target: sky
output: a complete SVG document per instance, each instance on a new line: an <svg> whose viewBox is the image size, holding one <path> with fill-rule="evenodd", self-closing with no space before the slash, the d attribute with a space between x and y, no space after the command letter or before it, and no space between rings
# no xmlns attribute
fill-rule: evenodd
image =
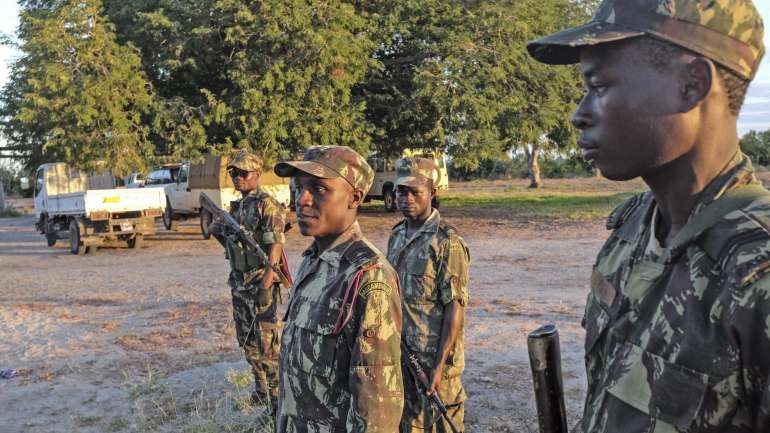
<svg viewBox="0 0 770 433"><path fill-rule="evenodd" d="M749 90L741 115L738 121L738 128L741 135L752 129L761 131L770 129L770 53L768 53L763 60L757 75ZM4 11L0 16L0 33L12 36L18 25L18 5L16 0L0 0L0 11ZM6 46L0 46L0 87L4 85L7 80L10 64L18 53ZM766 24L765 44L770 50L770 0L754 0Z"/></svg>

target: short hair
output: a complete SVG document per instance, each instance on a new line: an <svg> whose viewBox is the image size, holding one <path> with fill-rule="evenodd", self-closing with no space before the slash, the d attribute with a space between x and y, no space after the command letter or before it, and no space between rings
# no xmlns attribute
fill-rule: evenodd
<svg viewBox="0 0 770 433"><path fill-rule="evenodd" d="M663 70L667 69L671 62L674 58L686 53L697 55L682 47L654 37L645 36L636 39L638 45L644 52L643 58L651 63L656 69ZM728 103L731 114L738 116L743 105L750 82L750 81L739 76L734 72L715 62L718 77L722 82L726 90L728 98Z"/></svg>

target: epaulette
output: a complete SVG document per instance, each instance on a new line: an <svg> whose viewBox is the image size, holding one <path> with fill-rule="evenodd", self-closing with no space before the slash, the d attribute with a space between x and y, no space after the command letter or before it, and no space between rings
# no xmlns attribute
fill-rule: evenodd
<svg viewBox="0 0 770 433"><path fill-rule="evenodd" d="M456 229L451 225L443 221L440 221L439 226L439 230L447 236L448 238L458 236L458 233Z"/></svg>
<svg viewBox="0 0 770 433"><path fill-rule="evenodd" d="M607 220L606 226L607 230L614 230L622 226L636 210L640 208L647 197L648 192L645 193L637 194L627 200L615 208L610 214Z"/></svg>
<svg viewBox="0 0 770 433"><path fill-rule="evenodd" d="M372 262L376 261L378 257L377 253L363 240L356 241L349 247L347 249L343 255L343 257L355 267L360 268L365 266Z"/></svg>
<svg viewBox="0 0 770 433"><path fill-rule="evenodd" d="M738 221L734 220L726 221L711 228L698 243L700 247L715 264L717 271L730 280L728 284L740 287L755 281L770 271L770 251L766 247L770 242L770 211L759 212L743 209L745 216ZM738 226L742 228L738 231L734 230Z"/></svg>

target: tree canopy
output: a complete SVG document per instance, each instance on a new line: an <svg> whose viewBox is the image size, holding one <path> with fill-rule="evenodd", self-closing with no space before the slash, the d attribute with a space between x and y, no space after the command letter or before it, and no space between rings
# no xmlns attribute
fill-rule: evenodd
<svg viewBox="0 0 770 433"><path fill-rule="evenodd" d="M16 36L23 55L12 67L12 78L0 94L0 128L11 145L21 150L27 166L58 158L86 168L96 160L108 160L118 173L140 168L163 159L198 159L202 154L228 152L234 148L250 148L270 160L293 156L313 144L339 144L395 156L407 148L446 149L458 164L474 168L481 160L532 144L571 146L575 136L567 121L581 90L576 68L544 66L527 56L526 41L586 19L594 2L563 0L371 0L283 0L192 0L185 2L171 0L22 0L22 23Z"/></svg>

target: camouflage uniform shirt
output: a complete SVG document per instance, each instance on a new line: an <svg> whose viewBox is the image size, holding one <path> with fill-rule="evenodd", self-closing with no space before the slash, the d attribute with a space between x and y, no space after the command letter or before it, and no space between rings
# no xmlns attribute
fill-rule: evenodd
<svg viewBox="0 0 770 433"><path fill-rule="evenodd" d="M285 223L285 209L274 197L258 188L239 200L232 202L230 212L236 220L248 230L263 250L267 253L267 248L272 244L277 243L281 244L285 243L284 227ZM240 246L240 242L235 235L229 235L228 240L228 257L231 263L231 269L229 284L234 290L239 287L243 290L244 274L257 269L264 269L268 264L258 262L256 256L240 257L240 253L231 254L230 248L234 245ZM254 278L249 286L255 287L259 282L259 278Z"/></svg>
<svg viewBox="0 0 770 433"><path fill-rule="evenodd" d="M583 432L770 432L770 388L767 381L770 368L770 224L770 201L765 196L728 213L714 224L669 249L659 246L653 232L657 205L651 193L647 192L631 199L613 212L607 225L613 232L600 252L593 272L584 320L588 387L582 426ZM724 172L707 186L691 214L691 220L708 205L729 191L757 183L750 161L739 152Z"/></svg>
<svg viewBox="0 0 770 433"><path fill-rule="evenodd" d="M321 253L314 242L306 252L295 279L295 290L289 303L281 344L280 359L281 388L279 406L278 433L344 433L395 433L398 429L403 403L403 387L400 360L401 305L396 274L383 255L364 238L356 222ZM361 284L354 284L357 275ZM356 295L355 287L361 288ZM347 323L339 329L340 323Z"/></svg>
<svg viewBox="0 0 770 433"><path fill-rule="evenodd" d="M432 369L435 364L442 328L444 307L454 300L465 306L468 301L468 284L469 252L464 241L451 226L441 221L439 211L434 209L423 225L411 236L407 236L407 225L405 219L394 227L388 242L388 258L399 274L404 315L403 338L408 348L415 354L426 369ZM464 332L461 331L444 369L439 394L447 405L462 403L467 397L461 382L461 375L464 369ZM418 409L428 404L410 405L408 401L404 415L413 426L423 428L434 423L430 415ZM411 379L405 371L406 380Z"/></svg>

